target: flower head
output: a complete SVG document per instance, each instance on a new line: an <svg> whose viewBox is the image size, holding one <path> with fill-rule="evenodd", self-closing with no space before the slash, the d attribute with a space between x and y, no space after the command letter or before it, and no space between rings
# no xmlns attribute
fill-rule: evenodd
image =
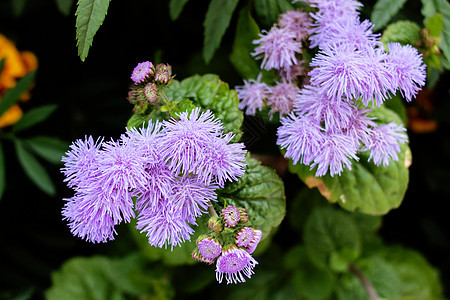
<svg viewBox="0 0 450 300"><path fill-rule="evenodd" d="M247 252L250 254L252 254L254 252L258 245L261 240L262 236L262 231L257 229L252 229L254 234L253 238L250 242L247 248Z"/></svg>
<svg viewBox="0 0 450 300"><path fill-rule="evenodd" d="M197 239L197 244L200 254L204 257L210 259L214 259L218 257L221 253L222 249L222 245L215 238L211 237L205 237L198 240Z"/></svg>
<svg viewBox="0 0 450 300"><path fill-rule="evenodd" d="M152 63L148 61L144 61L146 62L139 63L134 69L132 73L131 79L133 80L135 84L139 84L142 83L154 74L154 68Z"/></svg>
<svg viewBox="0 0 450 300"><path fill-rule="evenodd" d="M230 205L223 209L222 210L222 216L224 223L225 226L228 227L235 227L239 221L240 219L240 214L239 209L235 206Z"/></svg>
<svg viewBox="0 0 450 300"><path fill-rule="evenodd" d="M301 41L306 39L308 35L308 32L312 24L312 20L309 15L305 12L297 10L298 11L288 11L284 13L279 16L278 24L280 28L286 28L294 34L297 41Z"/></svg>
<svg viewBox="0 0 450 300"><path fill-rule="evenodd" d="M268 96L267 104L271 106L270 114L277 112L283 115L291 113L292 108L294 99L299 91L299 89L296 85L289 83L277 83L275 86L271 87Z"/></svg>
<svg viewBox="0 0 450 300"><path fill-rule="evenodd" d="M249 278L254 274L253 269L258 263L248 252L242 249L238 248L234 245L229 245L222 250L222 255L217 259L216 268L216 279L221 284L224 274L227 281L227 284L232 283L240 283L245 281L244 275Z"/></svg>
<svg viewBox="0 0 450 300"><path fill-rule="evenodd" d="M258 80L249 79L251 80L244 80L244 86L237 86L236 89L240 101L239 105L239 109L243 110L246 106L247 108L245 113L248 115L255 115L257 109L261 110L264 105L264 101L267 97L267 95L270 90L268 84L262 83Z"/></svg>
<svg viewBox="0 0 450 300"><path fill-rule="evenodd" d="M200 250L196 248L191 254L191 257L196 260L200 262L203 262L210 265L214 263L214 259L207 258L203 257L203 255L198 251Z"/></svg>
<svg viewBox="0 0 450 300"><path fill-rule="evenodd" d="M170 65L166 64L157 64L155 70L155 79L154 77L155 82L160 83L158 84L166 85L170 83L172 78L171 76L172 74L172 69Z"/></svg>
<svg viewBox="0 0 450 300"><path fill-rule="evenodd" d="M248 227L244 227L238 231L235 242L237 246L242 247L248 247L251 241L252 242L253 241L255 234L255 233L252 228Z"/></svg>
<svg viewBox="0 0 450 300"><path fill-rule="evenodd" d="M152 103L158 100L158 90L155 83L152 83L150 82L146 84L144 88L144 94L149 103Z"/></svg>

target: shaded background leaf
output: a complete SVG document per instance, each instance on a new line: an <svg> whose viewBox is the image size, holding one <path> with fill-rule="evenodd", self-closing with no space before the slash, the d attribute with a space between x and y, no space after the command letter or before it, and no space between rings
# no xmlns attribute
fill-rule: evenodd
<svg viewBox="0 0 450 300"><path fill-rule="evenodd" d="M56 110L57 106L58 105L45 105L47 106L42 106L31 110L26 112L18 122L13 126L12 130L16 132L19 131L23 130L39 123L45 120Z"/></svg>
<svg viewBox="0 0 450 300"><path fill-rule="evenodd" d="M371 13L370 20L374 25L373 31L375 31L379 29L384 27L391 19L395 15L399 12L402 7L403 7L407 0L378 0L375 4L374 8Z"/></svg>
<svg viewBox="0 0 450 300"><path fill-rule="evenodd" d="M172 20L176 20L178 18L182 11L185 5L189 0L170 0L169 6L170 16Z"/></svg>

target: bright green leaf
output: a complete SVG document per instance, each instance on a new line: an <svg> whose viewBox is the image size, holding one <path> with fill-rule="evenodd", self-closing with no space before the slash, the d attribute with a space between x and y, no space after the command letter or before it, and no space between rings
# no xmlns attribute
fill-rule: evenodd
<svg viewBox="0 0 450 300"><path fill-rule="evenodd" d="M423 7L422 9L422 13L425 17L425 22L426 22L437 13L442 13L443 17L443 29L441 33L441 41L439 47L442 51L446 58L449 63L450 61L450 3L446 0L422 0Z"/></svg>
<svg viewBox="0 0 450 300"><path fill-rule="evenodd" d="M17 132L23 130L41 122L48 118L56 109L58 105L45 105L47 106L42 106L31 110L24 114L20 120L13 126L12 131Z"/></svg>
<svg viewBox="0 0 450 300"><path fill-rule="evenodd" d="M76 12L76 35L78 50L78 54L83 62L86 58L93 41L94 36L103 22L106 16L109 6L110 0L79 0L77 5L78 5Z"/></svg>
<svg viewBox="0 0 450 300"><path fill-rule="evenodd" d="M402 7L403 7L407 0L378 0L375 5L371 15L370 19L374 26L373 30L375 31L385 26L395 14L397 14Z"/></svg>
<svg viewBox="0 0 450 300"><path fill-rule="evenodd" d="M232 15L236 7L239 0L211 0L207 11L205 20L203 24L204 28L204 40L203 57L206 63L210 62L216 50L219 46L223 36L230 23Z"/></svg>
<svg viewBox="0 0 450 300"><path fill-rule="evenodd" d="M307 252L312 261L319 267L324 268L331 267L330 263L334 263L337 255L343 261L345 260L347 264L356 260L359 256L361 252L361 248L360 233L353 219L347 214L329 206L324 207L318 207L314 209L307 221L304 228L303 236Z"/></svg>
<svg viewBox="0 0 450 300"><path fill-rule="evenodd" d="M68 16L70 13L71 9L73 5L73 0L55 0L57 6L59 11L64 15Z"/></svg>
<svg viewBox="0 0 450 300"><path fill-rule="evenodd" d="M189 0L170 0L169 7L170 12L170 16L172 20L176 20L178 18L182 11L185 5L188 1Z"/></svg>
<svg viewBox="0 0 450 300"><path fill-rule="evenodd" d="M5 166L5 162L3 150L1 142L0 144L0 199L2 198L6 185Z"/></svg>
<svg viewBox="0 0 450 300"><path fill-rule="evenodd" d="M230 55L230 60L240 75L246 78L256 78L260 71L259 67L254 59L250 54L254 46L252 42L258 38L259 28L257 24L250 14L249 8L244 7L240 12L235 35L232 52Z"/></svg>
<svg viewBox="0 0 450 300"><path fill-rule="evenodd" d="M286 212L286 204L284 192L284 185L282 181L278 176L273 169L261 165L259 161L249 158L246 161L247 165L245 174L237 181L226 185L224 189L218 191L218 196L219 202L231 205L243 206L247 211L252 227L262 230L263 234L263 239L267 237L273 229L274 229L280 224L284 217Z"/></svg>
<svg viewBox="0 0 450 300"><path fill-rule="evenodd" d="M24 143L18 140L15 141L16 153L19 161L21 165L25 172L32 182L34 182L41 190L50 195L55 195L56 191L54 185L51 180L49 176L45 170L42 166L25 147Z"/></svg>
<svg viewBox="0 0 450 300"><path fill-rule="evenodd" d="M61 159L65 152L68 148L68 144L58 139L53 137L40 136L38 137L34 137L23 141L34 151L34 152L49 162L57 164L61 163Z"/></svg>
<svg viewBox="0 0 450 300"><path fill-rule="evenodd" d="M442 13L436 13L436 14L429 18L428 19L426 22L425 26L430 32L431 36L436 37L438 37L441 33L444 26L443 16Z"/></svg>
<svg viewBox="0 0 450 300"><path fill-rule="evenodd" d="M415 44L420 38L420 31L421 29L419 25L411 21L399 21L389 25L384 31L382 35L381 40L385 45L391 42L398 42L402 44Z"/></svg>
<svg viewBox="0 0 450 300"><path fill-rule="evenodd" d="M222 121L226 132L232 132L236 135L232 142L238 141L242 137L241 127L243 120L243 114L239 107L239 100L236 91L230 90L228 84L220 80L219 76L212 74L201 75L195 75L185 79L180 82L175 80L171 86L164 90L167 97L175 101L180 101L186 99L191 100L195 106L199 106L212 111L216 117Z"/></svg>
<svg viewBox="0 0 450 300"><path fill-rule="evenodd" d="M0 116L1 116L14 104L18 101L20 96L28 89L33 81L35 76L35 72L31 72L24 77L12 88L7 91L3 96L1 101L0 102Z"/></svg>

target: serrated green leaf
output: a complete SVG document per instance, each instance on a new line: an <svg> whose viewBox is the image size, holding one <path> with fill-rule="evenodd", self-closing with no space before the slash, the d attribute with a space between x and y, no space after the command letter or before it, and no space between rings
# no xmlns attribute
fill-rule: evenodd
<svg viewBox="0 0 450 300"><path fill-rule="evenodd" d="M5 163L3 150L1 142L0 143L0 199L2 198L6 185L5 167Z"/></svg>
<svg viewBox="0 0 450 300"><path fill-rule="evenodd" d="M176 20L178 18L182 11L185 5L188 1L189 0L170 0L169 7L170 16L172 20Z"/></svg>
<svg viewBox="0 0 450 300"><path fill-rule="evenodd" d="M255 60L250 54L254 46L252 42L258 38L260 30L256 22L252 17L248 8L244 7L240 12L235 35L232 52L230 55L230 60L240 75L245 78L256 78L260 70Z"/></svg>
<svg viewBox="0 0 450 300"><path fill-rule="evenodd" d="M55 0L56 6L57 4L58 9L63 15L68 16L70 13L71 9L73 5L73 0Z"/></svg>
<svg viewBox="0 0 450 300"><path fill-rule="evenodd" d="M436 37L438 37L441 33L444 26L443 17L442 13L438 13L427 19L425 26L430 32L431 36Z"/></svg>
<svg viewBox="0 0 450 300"><path fill-rule="evenodd" d="M20 96L28 89L33 81L35 76L35 72L31 72L24 77L12 88L7 91L3 96L1 101L0 102L0 116L1 116L14 104L18 101Z"/></svg>
<svg viewBox="0 0 450 300"><path fill-rule="evenodd" d="M398 42L404 44L415 44L420 38L420 26L412 21L399 21L389 25L384 31L382 35L381 40L385 45L391 42Z"/></svg>
<svg viewBox="0 0 450 300"><path fill-rule="evenodd" d="M23 141L34 151L34 152L43 158L51 163L57 164L61 164L61 159L65 152L68 148L68 144L54 137L38 136Z"/></svg>
<svg viewBox="0 0 450 300"><path fill-rule="evenodd" d="M230 23L232 15L236 7L239 0L211 0L210 4L209 4L204 23L203 22L204 30L204 40L203 57L206 63L210 62L216 50L219 46L223 36Z"/></svg>
<svg viewBox="0 0 450 300"><path fill-rule="evenodd" d="M370 19L374 26L373 30L376 31L385 26L391 19L395 15L396 15L406 2L406 0L378 0L375 5L371 15Z"/></svg>
<svg viewBox="0 0 450 300"><path fill-rule="evenodd" d="M361 248L360 233L355 223L351 217L344 212L338 210L328 206L326 207L318 207L314 209L307 221L303 232L303 236L307 252L310 258L317 266L325 269L329 268L337 256L348 264L356 260L361 255Z"/></svg>
<svg viewBox="0 0 450 300"><path fill-rule="evenodd" d="M239 100L236 91L229 89L228 84L220 80L218 76L213 74L207 74L205 75L195 75L187 78L180 82L175 80L172 85L164 90L167 97L175 101L180 101L186 99L191 100L195 106L199 106L205 109L210 109L214 114L218 118L223 122L225 132L232 132L236 135L232 142L238 142L242 135L241 128L243 120L243 113L239 109Z"/></svg>
<svg viewBox="0 0 450 300"><path fill-rule="evenodd" d="M35 183L41 190L50 195L55 195L56 191L54 185L49 176L45 170L42 166L25 147L22 141L17 140L15 141L16 153L19 161L26 174L34 184Z"/></svg>
<svg viewBox="0 0 450 300"><path fill-rule="evenodd" d="M15 132L21 131L32 126L37 124L45 120L56 110L57 106L58 105L45 105L47 106L42 106L31 110L24 114L20 120L13 126L12 131Z"/></svg>
<svg viewBox="0 0 450 300"><path fill-rule="evenodd" d="M400 144L401 152L398 153L399 160L390 162L389 166L375 166L372 162L368 162L369 152L363 152L359 154L360 160L352 165L352 170L346 170L339 176L331 177L329 174L319 178L314 177L315 172L307 166L300 164L294 165L290 164L290 170L295 173L310 187L318 187L321 192L329 201L333 203L337 202L340 206L350 211L358 211L372 215L381 215L385 214L390 210L398 207L401 203L405 194L409 179L409 173L408 168L411 162L411 152L408 146L404 144ZM402 123L401 119L393 111L383 107L374 110L370 115L377 117L380 122L387 123L394 121L398 124Z"/></svg>
<svg viewBox="0 0 450 300"><path fill-rule="evenodd" d="M78 50L78 55L83 62L86 58L93 41L94 36L102 24L106 16L109 6L110 0L79 0L77 5L76 16L76 35Z"/></svg>
<svg viewBox="0 0 450 300"><path fill-rule="evenodd" d="M278 176L273 169L261 165L260 162L252 158L247 158L246 162L247 164L245 173L235 182L227 184L224 189L218 191L218 196L219 202L244 207L247 211L252 227L262 230L264 239L280 224L284 217L286 212L286 204L284 192L284 186L282 181Z"/></svg>

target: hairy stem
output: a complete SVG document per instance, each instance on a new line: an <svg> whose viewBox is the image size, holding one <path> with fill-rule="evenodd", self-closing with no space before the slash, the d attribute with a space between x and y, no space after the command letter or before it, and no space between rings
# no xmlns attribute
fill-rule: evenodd
<svg viewBox="0 0 450 300"><path fill-rule="evenodd" d="M212 201L208 201L208 212L210 217L218 217L218 215L213 206L211 202Z"/></svg>
<svg viewBox="0 0 450 300"><path fill-rule="evenodd" d="M358 267L353 264L349 264L348 268L350 272L352 272L360 281L363 287L367 293L369 297L370 300L378 300L379 298L376 291L372 285L367 279Z"/></svg>

